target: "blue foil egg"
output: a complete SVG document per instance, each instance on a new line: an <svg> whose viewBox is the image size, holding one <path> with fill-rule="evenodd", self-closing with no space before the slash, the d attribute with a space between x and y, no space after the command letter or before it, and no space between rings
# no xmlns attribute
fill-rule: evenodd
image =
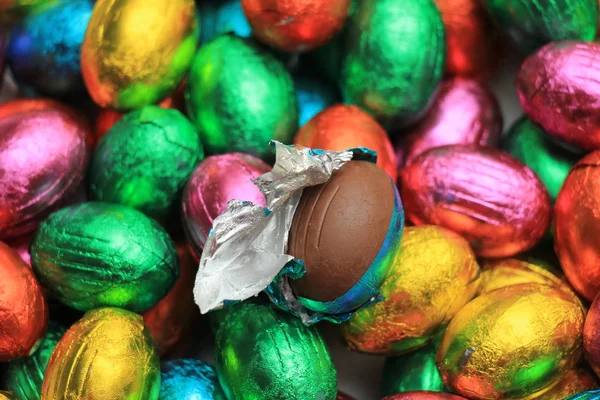
<svg viewBox="0 0 600 400"><path fill-rule="evenodd" d="M295 84L296 94L298 103L299 113L299 126L302 126L318 113L329 106L335 103L339 100L339 97L334 90L325 84L315 80L307 78L295 78Z"/></svg>
<svg viewBox="0 0 600 400"><path fill-rule="evenodd" d="M593 390L584 392L574 394L564 399L565 400L600 400L600 390Z"/></svg>
<svg viewBox="0 0 600 400"><path fill-rule="evenodd" d="M159 400L225 400L225 396L218 381L214 368L202 361L195 359L175 359L162 364L161 385Z"/></svg>
<svg viewBox="0 0 600 400"><path fill-rule="evenodd" d="M80 50L94 4L93 0L63 0L55 5L40 12L26 16L14 29L8 46L7 60L15 79L22 90L28 91L32 89L40 94L60 98L70 94L78 94L84 92L80 63Z"/></svg>
<svg viewBox="0 0 600 400"><path fill-rule="evenodd" d="M242 9L241 0L204 0L199 6L199 11L201 22L201 42L205 43L222 34L228 32L234 32L237 36L248 37L251 35L251 27Z"/></svg>

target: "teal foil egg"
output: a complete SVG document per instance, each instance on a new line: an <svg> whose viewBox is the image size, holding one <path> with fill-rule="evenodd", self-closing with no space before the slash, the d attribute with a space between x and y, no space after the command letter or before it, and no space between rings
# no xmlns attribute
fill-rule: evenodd
<svg viewBox="0 0 600 400"><path fill-rule="evenodd" d="M214 368L202 361L195 359L175 359L163 363L161 367L161 387L159 400L226 400L217 378Z"/></svg>
<svg viewBox="0 0 600 400"><path fill-rule="evenodd" d="M564 399L565 400L600 400L600 390L593 390L584 392L574 394Z"/></svg>
<svg viewBox="0 0 600 400"><path fill-rule="evenodd" d="M41 225L31 245L31 261L38 280L56 297L65 304L81 311L105 306L122 308L141 313L150 308L167 293L179 275L179 265L174 244L161 226L140 212L121 205L98 202L90 202L70 206L51 214Z"/></svg>
<svg viewBox="0 0 600 400"><path fill-rule="evenodd" d="M295 81L296 95L298 103L299 115L299 125L302 126L318 113L324 109L338 101L338 96L334 89L329 86L314 79L306 78L297 78Z"/></svg>
<svg viewBox="0 0 600 400"><path fill-rule="evenodd" d="M205 43L224 33L232 32L241 37L250 37L252 29L243 11L240 0L204 0L198 5L199 9L201 33L201 42Z"/></svg>

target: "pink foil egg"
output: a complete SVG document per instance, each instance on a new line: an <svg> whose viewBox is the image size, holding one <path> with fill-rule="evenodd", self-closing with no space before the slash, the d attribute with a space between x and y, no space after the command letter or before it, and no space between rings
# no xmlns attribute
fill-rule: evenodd
<svg viewBox="0 0 600 400"><path fill-rule="evenodd" d="M409 164L419 155L432 148L455 144L478 144L486 146L496 146L502 132L502 117L500 108L492 92L475 80L457 78L445 81L441 84L434 104L423 120L417 125L403 138L401 150L397 156L404 159L404 164Z"/></svg>
<svg viewBox="0 0 600 400"><path fill-rule="evenodd" d="M89 156L89 149L86 140L89 134L87 127L69 113L59 109L45 109L9 114L0 119L0 205L0 240L15 238L33 231L50 212L59 207L74 193L84 178Z"/></svg>
<svg viewBox="0 0 600 400"><path fill-rule="evenodd" d="M234 199L244 201L248 201L264 206L265 202L264 196L251 180L271 170L269 166L258 158L243 153L231 153L207 157L194 171L184 190L182 204L184 227L189 244L195 257L199 258L203 247L210 232L214 219L226 210L228 202Z"/></svg>
<svg viewBox="0 0 600 400"><path fill-rule="evenodd" d="M517 88L521 106L529 118L541 126L548 134L565 143L587 151L600 148L600 76L600 44L592 42L563 41L548 44L527 58L520 68L517 80Z"/></svg>
<svg viewBox="0 0 600 400"><path fill-rule="evenodd" d="M548 228L551 217L551 205L549 195L538 177L526 166L500 150L476 145L454 145L431 149L418 157L401 171L400 189L407 218L417 225L426 224L438 225L453 230L467 239L477 255L490 258L509 257L533 247L542 237Z"/></svg>

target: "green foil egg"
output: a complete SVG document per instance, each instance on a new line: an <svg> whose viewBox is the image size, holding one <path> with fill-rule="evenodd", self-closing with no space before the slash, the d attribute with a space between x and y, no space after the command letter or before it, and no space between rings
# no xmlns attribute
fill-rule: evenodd
<svg viewBox="0 0 600 400"><path fill-rule="evenodd" d="M598 21L598 0L483 0L488 9L498 24L517 46L521 50L526 53L530 53L549 42L569 39L590 41L595 39Z"/></svg>
<svg viewBox="0 0 600 400"><path fill-rule="evenodd" d="M125 206L100 202L90 202L70 206L51 214L41 225L31 245L31 261L36 275L42 284L64 304L82 311L105 306L122 308L141 313L150 308L167 293L179 276L179 264L174 244L161 226L140 212Z"/></svg>
<svg viewBox="0 0 600 400"><path fill-rule="evenodd" d="M543 129L526 117L521 117L512 127L508 133L502 140L502 147L510 154L525 164L536 173L549 192L552 202L555 202L563 183L574 164L578 161L578 157L563 148L558 146L548 139Z"/></svg>
<svg viewBox="0 0 600 400"><path fill-rule="evenodd" d="M251 39L241 38L230 33L218 37L201 47L194 59L188 79L188 86L185 94L188 113L200 132L201 138L209 154L219 154L229 152L243 152L267 159L273 158L273 148L269 145L270 139L289 144L298 127L298 110L293 81L282 62L277 59Z"/></svg>
<svg viewBox="0 0 600 400"><path fill-rule="evenodd" d="M316 329L304 326L301 320L275 309L270 305L261 305L249 303L241 303L224 317L216 333L216 367L220 383L229 400L335 400L337 391L336 372L324 341Z"/></svg>
<svg viewBox="0 0 600 400"><path fill-rule="evenodd" d="M179 210L181 192L188 178L205 154L196 129L179 111L172 109L165 109L155 106L147 106L137 111L133 111L117 122L101 140L94 153L88 178L89 192L92 199L125 205L139 210L161 222L176 215Z"/></svg>
<svg viewBox="0 0 600 400"><path fill-rule="evenodd" d="M387 125L393 121L406 124L421 116L426 110L444 72L445 54L445 40L443 23L439 12L433 0L413 0L409 1L387 0L364 0L359 5L355 13L349 20L346 36L347 54L343 62L341 81L342 92L347 103L355 104L370 112L381 122Z"/></svg>
<svg viewBox="0 0 600 400"><path fill-rule="evenodd" d="M46 368L53 351L60 339L66 331L66 328L59 324L54 322L50 322L48 331L37 350L29 357L15 360L8 364L5 376L5 388L12 392L21 400L40 400L43 379Z"/></svg>

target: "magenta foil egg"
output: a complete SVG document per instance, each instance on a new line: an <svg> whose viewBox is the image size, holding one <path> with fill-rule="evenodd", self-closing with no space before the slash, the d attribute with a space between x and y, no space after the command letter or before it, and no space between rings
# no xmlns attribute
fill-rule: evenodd
<svg viewBox="0 0 600 400"><path fill-rule="evenodd" d="M229 201L234 200L248 201L264 206L265 202L264 196L252 181L261 175L270 171L271 167L258 158L243 153L231 153L207 157L195 170L184 190L182 202L183 223L189 245L195 257L199 258L212 226L213 220L226 210Z"/></svg>
<svg viewBox="0 0 600 400"><path fill-rule="evenodd" d="M547 133L560 141L586 151L600 149L600 44L593 42L562 41L548 44L527 58L522 65L518 74L517 87L520 103L527 116L542 127Z"/></svg>
<svg viewBox="0 0 600 400"><path fill-rule="evenodd" d="M435 101L430 110L422 121L408 132L402 140L401 149L397 158L402 159L401 165L409 164L419 155L432 148L456 144L476 144L493 147L497 145L502 132L502 114L498 103L493 93L475 80L456 78L445 81L441 84Z"/></svg>
<svg viewBox="0 0 600 400"><path fill-rule="evenodd" d="M5 240L21 236L33 231L50 212L64 204L75 192L84 178L89 158L89 149L85 139L89 133L86 126L79 120L62 110L46 109L11 114L0 118L0 209L0 240Z"/></svg>

